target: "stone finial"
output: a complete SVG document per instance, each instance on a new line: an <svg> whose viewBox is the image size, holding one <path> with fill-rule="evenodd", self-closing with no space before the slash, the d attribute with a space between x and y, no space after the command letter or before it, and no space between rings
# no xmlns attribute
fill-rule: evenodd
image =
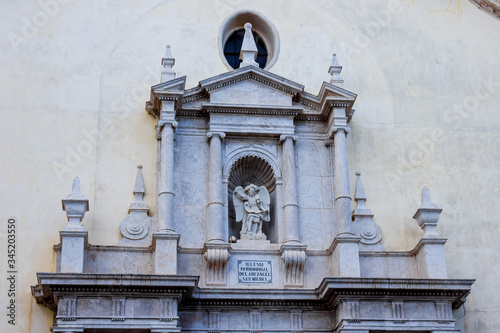
<svg viewBox="0 0 500 333"><path fill-rule="evenodd" d="M130 209L130 211L136 210L148 210L148 208L146 204L143 199L144 198L145 190L144 181L142 173L142 165L138 165L137 168L137 173L136 180L134 188L135 202L131 204Z"/></svg>
<svg viewBox="0 0 500 333"><path fill-rule="evenodd" d="M329 68L329 73L332 77L331 78L330 83L340 86L342 86L344 81L340 76L339 74L341 73L343 67L339 65L337 58L336 53L333 53L331 66Z"/></svg>
<svg viewBox="0 0 500 333"><path fill-rule="evenodd" d="M62 200L62 209L66 212L68 220L68 225L63 229L66 231L84 231L84 227L80 224L83 219L86 212L89 211L89 201L81 194L80 189L80 181L77 176L73 181L72 187L72 191L66 198Z"/></svg>
<svg viewBox="0 0 500 333"><path fill-rule="evenodd" d="M175 71L171 68L174 66L175 62L175 58L172 57L170 44L166 46L166 51L165 55L162 59L162 65L165 69L162 71L161 78L161 83L174 79L175 79Z"/></svg>
<svg viewBox="0 0 500 333"><path fill-rule="evenodd" d="M247 23L244 25L245 31L244 37L239 57L242 61L239 68L251 65L259 67L258 63L255 60L257 56L258 51L252 32L252 23Z"/></svg>
<svg viewBox="0 0 500 333"><path fill-rule="evenodd" d="M150 242L152 238L148 237L151 227L151 219L148 215L149 210L146 203L144 201L145 187L142 172L142 165L138 165L136 178L133 192L135 196L135 201L131 203L128 216L123 219L120 225L120 231L123 237L118 244L121 246L147 246Z"/></svg>
<svg viewBox="0 0 500 333"><path fill-rule="evenodd" d="M354 214L371 214L371 210L367 208L365 204L367 197L363 186L360 178L361 174L360 172L356 172L356 176L357 176L356 182L355 199L357 203L357 206L355 210L354 209Z"/></svg>
<svg viewBox="0 0 500 333"><path fill-rule="evenodd" d="M429 189L427 187L423 187L422 192L422 201L421 205L413 217L417 221L419 225L424 231L424 237L440 237L439 233L436 230L437 223L442 209L432 202Z"/></svg>
<svg viewBox="0 0 500 333"><path fill-rule="evenodd" d="M357 206L354 210L352 215L353 219L353 226L355 233L355 235L361 237L360 246L364 247L377 245L376 246L382 249L380 243L382 239L382 232L379 226L374 222L374 216L369 208L367 208L365 203L367 198L361 179L361 172L356 172L357 180L356 178L355 201L357 202Z"/></svg>

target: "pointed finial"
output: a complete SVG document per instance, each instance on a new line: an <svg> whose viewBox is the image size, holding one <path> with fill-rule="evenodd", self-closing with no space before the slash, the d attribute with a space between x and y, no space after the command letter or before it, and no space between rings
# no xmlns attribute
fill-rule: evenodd
<svg viewBox="0 0 500 333"><path fill-rule="evenodd" d="M358 215L361 214L371 214L371 210L366 207L365 202L367 198L365 191L360 178L361 174L360 172L356 172L356 176L357 176L356 182L355 199L357 203L357 206L355 210L354 209L354 214Z"/></svg>
<svg viewBox="0 0 500 333"><path fill-rule="evenodd" d="M162 72L161 79L161 83L171 80L175 78L175 71L171 68L174 66L175 62L175 58L172 57L170 45L167 45L165 55L162 59L162 65L165 69Z"/></svg>
<svg viewBox="0 0 500 333"><path fill-rule="evenodd" d="M331 78L330 83L340 86L342 86L344 81L339 75L342 70L343 67L339 65L337 58L336 53L333 53L332 58L332 63L329 69L329 73L332 77Z"/></svg>
<svg viewBox="0 0 500 333"><path fill-rule="evenodd" d="M77 177L75 177L72 184L72 190L70 194L68 195L66 199L75 199L80 200L85 199L83 195L81 194L80 189L80 179Z"/></svg>
<svg viewBox="0 0 500 333"><path fill-rule="evenodd" d="M137 167L137 171L136 180L134 188L135 202L131 204L130 209L130 211L137 211L148 210L148 208L146 204L143 199L145 192L145 188L144 181L142 173L142 165L138 165Z"/></svg>
<svg viewBox="0 0 500 333"><path fill-rule="evenodd" d="M424 237L438 237L440 236L436 229L437 223L442 209L437 206L434 202L432 202L429 189L427 187L423 187L422 192L422 201L421 205L416 212L413 217L417 221L419 225L424 231Z"/></svg>
<svg viewBox="0 0 500 333"><path fill-rule="evenodd" d="M247 22L244 26L245 30L244 38L243 40L239 58L243 61L240 63L240 68L251 65L259 67L258 63L254 60L256 59L258 50L253 36L252 29L252 24Z"/></svg>
<svg viewBox="0 0 500 333"><path fill-rule="evenodd" d="M62 206L67 215L68 221L68 225L63 229L66 231L84 231L84 228L80 224L85 214L89 209L88 201L83 195L80 191L80 181L78 177L73 180L72 187L72 191L66 198L62 200Z"/></svg>

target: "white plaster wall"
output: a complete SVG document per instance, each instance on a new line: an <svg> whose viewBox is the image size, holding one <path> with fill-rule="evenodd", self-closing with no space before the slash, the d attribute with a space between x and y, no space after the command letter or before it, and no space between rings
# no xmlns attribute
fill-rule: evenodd
<svg viewBox="0 0 500 333"><path fill-rule="evenodd" d="M500 23L466 1L408 1L400 4L394 15L389 12L388 2L381 0L338 2L324 0L252 1L155 0L110 2L100 1L75 2L43 0L0 3L1 22L0 53L1 166L1 217L5 222L10 214L18 218L18 243L17 326L12 328L2 315L0 330L16 332L48 332L52 316L49 310L35 303L29 292L37 271L53 271L55 258L51 245L59 242L58 232L67 223L59 201L69 193L73 176L79 176L82 181L82 191L90 201L90 210L84 220L91 244L116 244L120 238L119 223L126 215L130 203L137 164L142 164L146 186L146 203L154 208L156 148L153 119L144 112L144 103L148 98L148 87L159 81L159 65L166 43L171 44L178 75L187 75L188 87L194 86L200 80L226 71L217 51L217 33L222 20L239 8L259 10L275 24L281 39L280 56L272 72L305 85L307 90L316 93L322 81L330 79L327 73L332 51L337 52L346 88L358 94L351 132L348 138L352 183L354 190L354 170L362 171L368 203L383 231L383 245L390 250L410 250L422 234L411 217L420 203L420 190L425 184L431 188L434 200L444 209L438 229L449 240L446 247L450 278L477 278L466 304L465 332L495 332L500 325L498 284L500 268L497 264L500 208L497 203L500 192L500 117L498 113L500 81L500 68L498 64ZM0 276L0 295L5 298L7 286L6 279ZM0 243L6 240L6 223L1 223ZM5 264L6 248L0 247L0 256ZM466 104L462 111L453 107Z"/></svg>

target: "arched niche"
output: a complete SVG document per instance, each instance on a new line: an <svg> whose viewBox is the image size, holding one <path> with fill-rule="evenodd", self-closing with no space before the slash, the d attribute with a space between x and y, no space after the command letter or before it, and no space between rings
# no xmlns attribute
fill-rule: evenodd
<svg viewBox="0 0 500 333"><path fill-rule="evenodd" d="M272 243L278 243L278 230L277 207L276 203L277 199L276 183L277 179L275 172L270 162L262 156L258 154L243 154L235 158L231 164L227 174L228 204L228 228L229 236L234 236L238 239L240 239L241 222L235 222L235 213L233 201L233 193L236 187L240 186L245 187L251 184L259 186L265 186L269 192L271 200L270 209L271 218L269 223L263 223L263 232Z"/></svg>

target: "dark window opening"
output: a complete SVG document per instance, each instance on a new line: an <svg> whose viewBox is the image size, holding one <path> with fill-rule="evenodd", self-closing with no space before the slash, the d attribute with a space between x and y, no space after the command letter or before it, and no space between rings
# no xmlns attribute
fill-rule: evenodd
<svg viewBox="0 0 500 333"><path fill-rule="evenodd" d="M225 44L224 49L224 54L227 60L231 67L235 69L239 68L240 62L239 57L244 36L246 30L242 29L234 32L230 35ZM266 46L263 39L256 32L252 31L257 47L258 51L256 61L259 65L260 68L264 68L267 63L268 54Z"/></svg>

